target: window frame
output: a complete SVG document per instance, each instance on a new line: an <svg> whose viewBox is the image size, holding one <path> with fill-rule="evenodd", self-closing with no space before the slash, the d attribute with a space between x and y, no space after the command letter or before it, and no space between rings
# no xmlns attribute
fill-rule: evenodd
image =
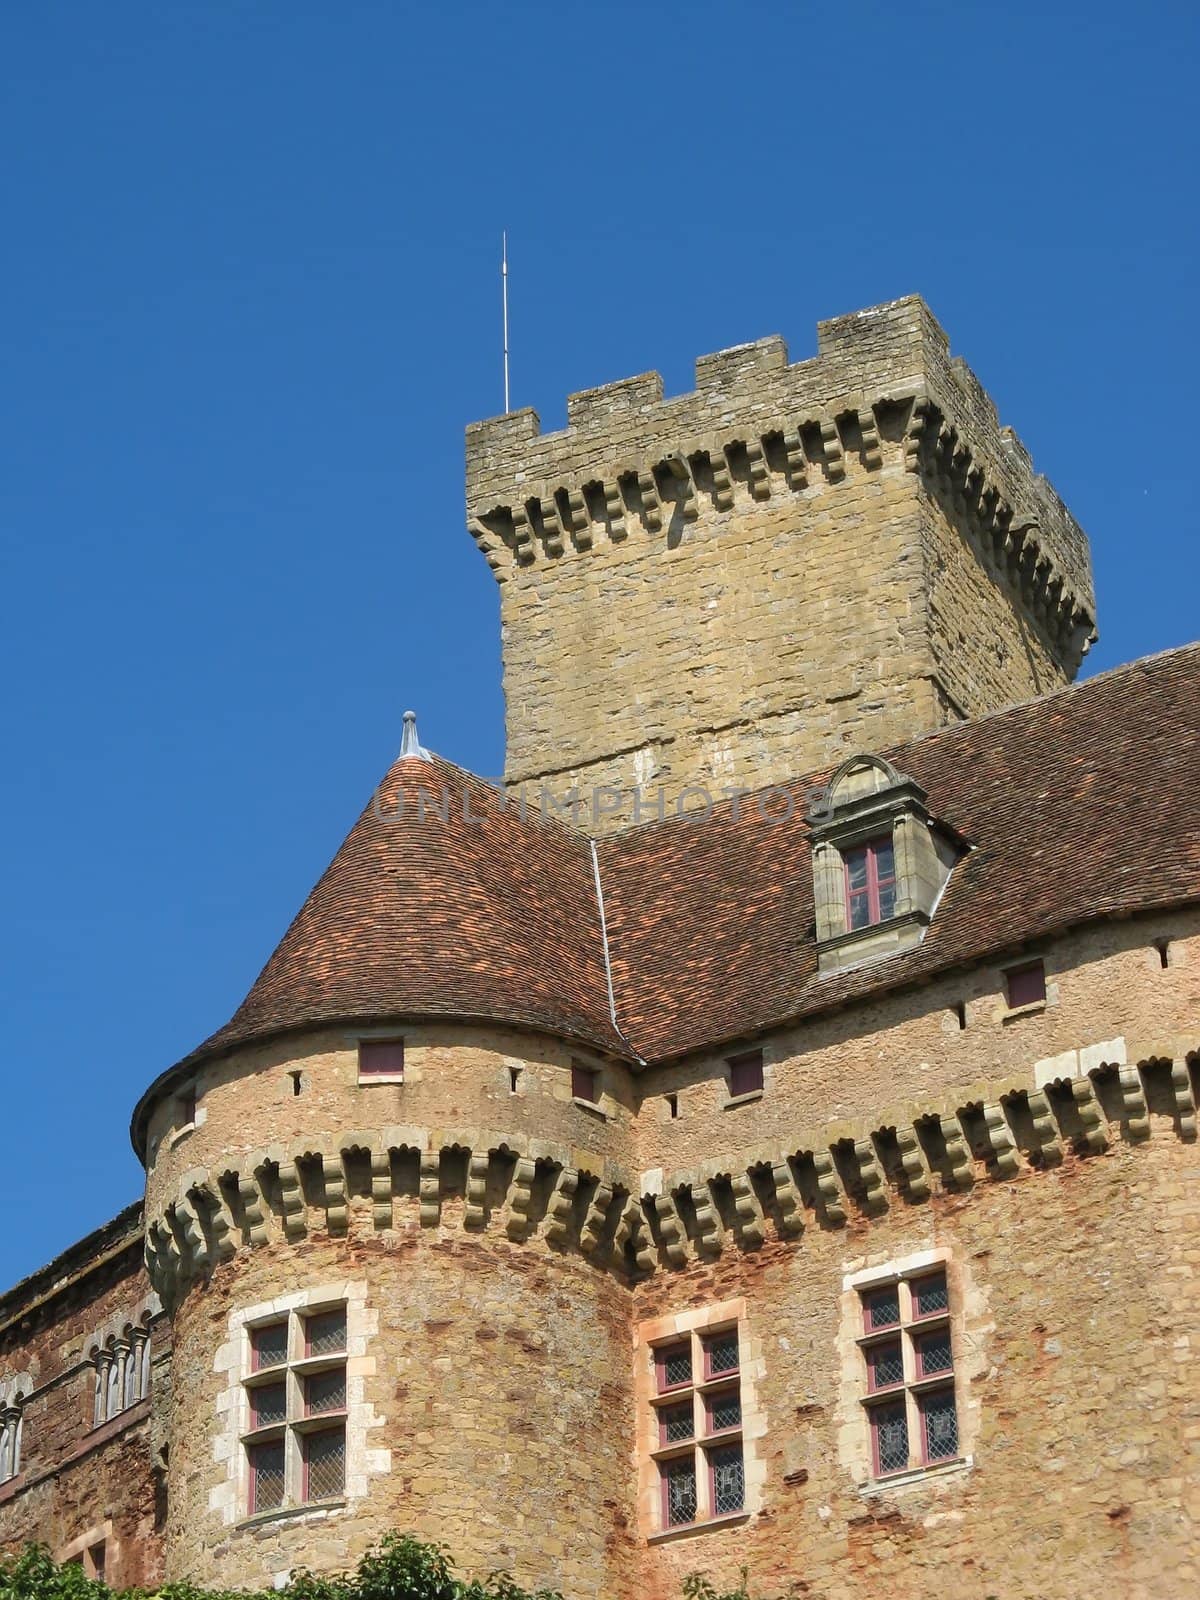
<svg viewBox="0 0 1200 1600"><path fill-rule="evenodd" d="M1045 1005L1047 1000L1047 979L1044 959L1038 956L1003 969L1003 976L1006 1004L1009 1012L1018 1012ZM1014 992L1014 980L1020 980L1037 977L1037 992L1030 998L1017 998Z"/></svg>
<svg viewBox="0 0 1200 1600"><path fill-rule="evenodd" d="M365 1035L357 1039L357 1080L359 1084L395 1084L401 1085L405 1082L406 1044L404 1035ZM375 1050L395 1050L399 1049L399 1067L372 1068L364 1065L364 1056Z"/></svg>
<svg viewBox="0 0 1200 1600"><path fill-rule="evenodd" d="M571 1098L574 1103L595 1109L600 1109L604 1090L602 1069L585 1061L573 1058L570 1063L571 1083ZM581 1087L585 1083L589 1092L585 1093L581 1092Z"/></svg>
<svg viewBox="0 0 1200 1600"><path fill-rule="evenodd" d="M859 933L892 920L896 915L895 907L899 894L899 875L897 869L894 830L888 830L869 839L846 846L841 849L845 903L845 926L847 933ZM853 890L851 886L851 859L860 855L864 857L866 868L866 884L864 889ZM885 847L892 853L892 872L881 878L878 869L878 852ZM868 914L867 921L857 924L853 920L853 906L855 898L861 898L865 894ZM890 888L892 892L892 910L886 918L882 915L880 901L880 888Z"/></svg>
<svg viewBox="0 0 1200 1600"><path fill-rule="evenodd" d="M239 1442L246 1465L245 1516L249 1518L324 1507L345 1503L349 1445L349 1308L345 1301L299 1304L245 1323L243 1330L245 1355L241 1383L243 1410ZM312 1438L336 1434L341 1436L342 1480L340 1490L317 1499L310 1498L309 1458ZM256 1458L263 1449L281 1448L283 1486L278 1503L261 1507ZM342 1404L313 1411L308 1394L311 1381L342 1374ZM313 1352L312 1324L341 1316L340 1348ZM284 1415L259 1421L258 1394L283 1387ZM283 1357L262 1363L259 1358L261 1335L284 1328Z"/></svg>
<svg viewBox="0 0 1200 1600"><path fill-rule="evenodd" d="M730 1100L737 1101L762 1094L765 1088L765 1064L764 1053L761 1048L742 1052L726 1058L729 1096ZM742 1080L748 1069L752 1081L747 1084Z"/></svg>
<svg viewBox="0 0 1200 1600"><path fill-rule="evenodd" d="M858 1309L859 1397L869 1435L871 1480L882 1485L906 1475L964 1461L962 1442L961 1346L948 1263L944 1261L891 1271L877 1279L852 1285ZM953 1454L930 1456L926 1417L928 1406L949 1395L955 1418L955 1448ZM905 1465L884 1469L881 1459L881 1427L891 1416L904 1417L906 1457ZM925 1342L942 1333L949 1343L949 1365L937 1371L925 1372ZM901 1377L889 1384L877 1384L875 1374L880 1351L899 1349ZM897 1321L873 1327L873 1302L894 1290L897 1301ZM921 1286L941 1282L945 1284L946 1306L923 1312L918 1308Z"/></svg>
<svg viewBox="0 0 1200 1600"><path fill-rule="evenodd" d="M745 1387L745 1334L739 1317L708 1321L649 1341L650 1387L647 1397L653 1421L649 1454L652 1468L656 1473L657 1524L650 1537L698 1529L748 1514L746 1455L747 1397ZM719 1458L736 1451L742 1472L742 1505L735 1510L716 1512L716 1472ZM696 1512L690 1520L671 1520L671 1482L680 1473L691 1474ZM714 1372L711 1356L713 1347L732 1336L737 1340L737 1365ZM738 1422L719 1428L713 1426L713 1405L736 1394L739 1412ZM666 1415L678 1415L686 1405L691 1407L691 1433L685 1438L668 1440ZM691 1366L687 1380L672 1383L667 1381L667 1360L686 1348Z"/></svg>

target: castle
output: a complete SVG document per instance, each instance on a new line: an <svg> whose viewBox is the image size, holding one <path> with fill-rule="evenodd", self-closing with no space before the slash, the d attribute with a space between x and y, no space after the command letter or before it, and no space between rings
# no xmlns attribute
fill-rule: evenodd
<svg viewBox="0 0 1200 1600"><path fill-rule="evenodd" d="M1191 1364L1200 1338L1197 1080L1200 1058L1200 646L1170 651L1072 685L1096 627L1087 539L918 298L821 323L816 357L792 364L775 338L699 360L694 392L666 400L654 373L570 397L566 430L546 435L526 409L467 430L467 522L500 586L508 745L503 789L430 754L410 717L394 763L231 1021L147 1088L132 1117L145 1198L0 1298L0 1544L35 1538L115 1585L185 1578L226 1586L271 1585L299 1566L340 1571L389 1528L445 1541L469 1572L502 1567L575 1600L676 1600L687 1572L824 1598L1178 1596L1200 1590L1200 1411Z"/></svg>

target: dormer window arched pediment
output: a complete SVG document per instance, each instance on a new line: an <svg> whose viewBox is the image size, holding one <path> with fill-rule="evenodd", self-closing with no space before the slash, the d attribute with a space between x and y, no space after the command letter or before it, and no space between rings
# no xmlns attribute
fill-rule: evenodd
<svg viewBox="0 0 1200 1600"><path fill-rule="evenodd" d="M827 786L809 795L808 816L813 848L814 896L819 971L837 971L897 954L921 941L962 847L963 842L929 816L924 789L882 757L865 752L848 758L832 775Z"/></svg>

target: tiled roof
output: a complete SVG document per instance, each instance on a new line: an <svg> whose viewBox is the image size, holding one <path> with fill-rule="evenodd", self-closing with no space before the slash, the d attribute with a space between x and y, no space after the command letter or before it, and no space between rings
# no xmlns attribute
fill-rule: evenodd
<svg viewBox="0 0 1200 1600"><path fill-rule="evenodd" d="M817 975L810 848L803 820L805 793L829 774L816 774L773 794L771 804L781 814L791 798L793 820L767 825L753 800L742 800L737 819L728 803L705 821L684 818L628 831L599 845L618 1020L626 1039L647 1060L683 1053L995 954L1097 916L1167 906L1200 898L1200 645L1153 656L1029 703L880 752L927 790L929 808L975 847L955 869L921 946L889 960L836 974Z"/></svg>
<svg viewBox="0 0 1200 1600"><path fill-rule="evenodd" d="M755 799L627 830L597 843L606 925L601 927L590 840L561 821L500 804L496 791L448 762L397 760L230 1022L147 1091L134 1116L135 1145L143 1143L145 1115L157 1092L204 1057L255 1039L320 1023L408 1016L479 1018L550 1031L619 1055L659 1059L753 1034L782 1022L1017 947L1096 916L1181 904L1200 895L1200 645L1150 657L1041 699L880 752L927 790L929 808L973 846L953 873L922 945L876 965L818 977L805 797L824 772L769 792L768 812L791 817L765 822ZM619 1034L611 1022L604 936L606 928Z"/></svg>

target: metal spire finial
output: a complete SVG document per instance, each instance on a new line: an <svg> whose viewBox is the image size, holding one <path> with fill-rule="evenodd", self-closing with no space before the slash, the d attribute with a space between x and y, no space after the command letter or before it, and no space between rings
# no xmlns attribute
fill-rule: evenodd
<svg viewBox="0 0 1200 1600"><path fill-rule="evenodd" d="M416 722L416 713L409 709L403 715L403 731L399 759L414 758L428 761L432 760L431 753L422 747L419 741Z"/></svg>

